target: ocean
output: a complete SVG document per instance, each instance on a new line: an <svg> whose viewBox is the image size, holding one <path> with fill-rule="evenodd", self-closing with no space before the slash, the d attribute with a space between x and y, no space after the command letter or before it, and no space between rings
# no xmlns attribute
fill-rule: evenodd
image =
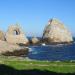
<svg viewBox="0 0 75 75"><path fill-rule="evenodd" d="M66 61L75 60L75 42L71 44L61 44L53 45L49 45L41 46L43 45L39 46L30 46L29 49L28 58L36 60L42 60L55 61ZM75 38L74 39L75 41Z"/></svg>

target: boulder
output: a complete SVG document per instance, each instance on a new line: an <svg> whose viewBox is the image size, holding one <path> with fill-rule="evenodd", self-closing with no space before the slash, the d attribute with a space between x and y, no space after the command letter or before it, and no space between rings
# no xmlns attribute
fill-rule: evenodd
<svg viewBox="0 0 75 75"><path fill-rule="evenodd" d="M4 31L3 33L0 29L0 40L6 41L5 40L5 36Z"/></svg>
<svg viewBox="0 0 75 75"><path fill-rule="evenodd" d="M40 42L38 38L34 37L33 37L31 41L33 45L34 44L38 44Z"/></svg>
<svg viewBox="0 0 75 75"><path fill-rule="evenodd" d="M73 41L73 39L71 33L65 26L65 25L58 20L56 19L53 19L49 20L49 21L47 25L44 30L43 35L43 39L47 41L45 42L52 43L66 43L64 42L68 43Z"/></svg>
<svg viewBox="0 0 75 75"><path fill-rule="evenodd" d="M6 34L6 40L8 43L15 44L23 44L27 45L28 43L29 42L24 33L19 25L11 25L11 27L10 25Z"/></svg>

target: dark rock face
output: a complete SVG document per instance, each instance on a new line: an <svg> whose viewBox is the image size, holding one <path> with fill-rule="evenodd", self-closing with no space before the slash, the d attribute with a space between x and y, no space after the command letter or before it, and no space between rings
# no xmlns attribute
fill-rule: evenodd
<svg viewBox="0 0 75 75"><path fill-rule="evenodd" d="M48 24L44 30L43 34L43 38L46 42L51 43L63 43L67 42L68 43L73 41L72 35L71 34L67 28L66 29L65 25L58 20L56 19L51 19L48 23Z"/></svg>

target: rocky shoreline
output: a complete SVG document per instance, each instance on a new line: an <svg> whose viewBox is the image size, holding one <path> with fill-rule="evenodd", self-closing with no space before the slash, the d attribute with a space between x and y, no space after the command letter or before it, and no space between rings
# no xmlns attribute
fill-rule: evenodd
<svg viewBox="0 0 75 75"><path fill-rule="evenodd" d="M29 49L26 47L31 46L39 45L39 46L43 45L41 46L50 45L65 44L69 44L73 43L73 38L70 31L67 29L63 23L56 19L52 19L50 20L49 20L47 25L44 30L43 33L42 37L38 38L37 37L33 37L30 39L28 39L22 30L20 26L16 24L17 25L13 25L9 26L7 32L5 33L1 31L0 32L0 54L12 56L12 55L17 56L22 55L26 53L26 55Z"/></svg>

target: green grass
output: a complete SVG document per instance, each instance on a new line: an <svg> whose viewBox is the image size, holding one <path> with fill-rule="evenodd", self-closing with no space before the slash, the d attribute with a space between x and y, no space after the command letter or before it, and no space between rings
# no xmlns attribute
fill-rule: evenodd
<svg viewBox="0 0 75 75"><path fill-rule="evenodd" d="M45 70L57 72L66 73L71 73L75 72L75 63L71 63L61 62L47 62L43 61L45 62L41 61L6 61L5 63L6 65L11 66L19 70L26 69L36 69ZM74 66L71 66L72 65Z"/></svg>
<svg viewBox="0 0 75 75"><path fill-rule="evenodd" d="M30 60L18 58L10 57L0 57L0 64L3 64L14 68L18 70L26 70L30 69L30 70L34 69L38 69L44 71L44 70L51 71L59 73L74 73L75 71L75 63L73 62L67 62L69 61L63 62L59 62L55 61L57 62L53 61L55 62L49 61L42 61Z"/></svg>

